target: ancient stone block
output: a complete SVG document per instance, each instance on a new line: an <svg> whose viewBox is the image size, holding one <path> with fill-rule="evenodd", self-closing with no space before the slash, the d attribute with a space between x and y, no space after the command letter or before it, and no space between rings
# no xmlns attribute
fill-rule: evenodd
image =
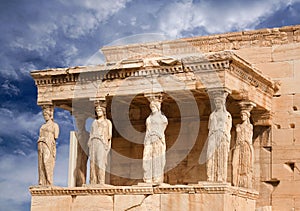
<svg viewBox="0 0 300 211"><path fill-rule="evenodd" d="M273 196L272 211L274 211L295 210L294 207L294 199L292 197L286 196Z"/></svg>
<svg viewBox="0 0 300 211"><path fill-rule="evenodd" d="M293 62L291 61L285 61L281 62L273 62L259 63L254 65L255 67L265 75L272 78L273 79L282 78L293 77L294 75L293 66Z"/></svg>
<svg viewBox="0 0 300 211"><path fill-rule="evenodd" d="M294 76L295 78L299 78L300 76L300 60L293 60L293 68Z"/></svg>
<svg viewBox="0 0 300 211"><path fill-rule="evenodd" d="M283 94L278 97L273 97L272 103L273 101L272 109L275 113L275 116L278 112L289 111L293 111L293 103L295 96L291 94Z"/></svg>
<svg viewBox="0 0 300 211"><path fill-rule="evenodd" d="M295 162L294 171L294 180L296 181L300 181L300 162Z"/></svg>
<svg viewBox="0 0 300 211"><path fill-rule="evenodd" d="M31 206L31 211L41 211L39 210L47 211L62 210L71 211L71 209L72 197L69 195L65 195L67 196L36 196L32 197Z"/></svg>
<svg viewBox="0 0 300 211"><path fill-rule="evenodd" d="M300 89L299 85L300 81L300 78L281 78L280 81L281 85L280 86L280 90L279 88L278 94L284 95L285 94L291 94L300 93Z"/></svg>
<svg viewBox="0 0 300 211"><path fill-rule="evenodd" d="M272 52L272 48L270 47L254 47L250 48L243 48L236 51L235 51L237 55L241 57L246 59L248 61L253 64L264 63L273 61L272 60L271 54Z"/></svg>
<svg viewBox="0 0 300 211"><path fill-rule="evenodd" d="M151 204L145 202L145 201L147 197L152 197L152 195L115 195L114 198L114 210L142 210L142 207L146 208L146 210L156 210L154 209L158 207L155 206L155 201L153 201L153 206L151 206ZM160 203L158 199L156 203Z"/></svg>
<svg viewBox="0 0 300 211"><path fill-rule="evenodd" d="M266 207L271 206L272 201L271 200L271 193L273 192L274 188L271 184L264 182L260 182L259 185L258 189L257 189L261 195L256 201L256 207L259 208L261 207L262 208ZM265 211L264 209L263 211Z"/></svg>
<svg viewBox="0 0 300 211"><path fill-rule="evenodd" d="M256 162L256 166L259 168L255 168L255 175L259 176L259 180L264 181L271 179L271 153L268 149L262 148L260 148L259 151L259 156L255 158L259 160L257 161Z"/></svg>
<svg viewBox="0 0 300 211"><path fill-rule="evenodd" d="M300 197L295 197L294 203L295 207L295 210L298 210L296 211L300 210Z"/></svg>
<svg viewBox="0 0 300 211"><path fill-rule="evenodd" d="M186 210L189 205L189 194L165 194L161 195L161 210Z"/></svg>
<svg viewBox="0 0 300 211"><path fill-rule="evenodd" d="M272 149L272 160L273 164L279 164L291 161L299 161L300 159L300 152L299 154L300 146L298 145L287 145L285 146L273 146Z"/></svg>
<svg viewBox="0 0 300 211"><path fill-rule="evenodd" d="M273 127L272 134L272 140L274 145L292 145L294 142L294 129L292 128L281 128L279 129L275 127Z"/></svg>
<svg viewBox="0 0 300 211"><path fill-rule="evenodd" d="M113 196L101 195L91 195L87 196L83 195L84 196L78 195L80 196L73 197L72 207L72 211L79 211L83 210L96 211L101 210L105 211L109 211L113 210L114 204Z"/></svg>
<svg viewBox="0 0 300 211"><path fill-rule="evenodd" d="M290 114L290 112L286 111L282 111L280 112L276 112L273 117L273 123L274 127L276 127L278 129L286 129L290 128L289 124L290 124L292 117Z"/></svg>
<svg viewBox="0 0 300 211"><path fill-rule="evenodd" d="M300 93L294 93L293 96L293 101L292 108L294 112L294 114L299 116L300 118ZM291 107L291 105L288 106ZM300 70L299 71L300 73Z"/></svg>
<svg viewBox="0 0 300 211"><path fill-rule="evenodd" d="M280 180L293 180L293 177L294 173L291 168L290 168L288 164L284 163L280 163L282 164L273 164L272 167L272 177L277 179Z"/></svg>
<svg viewBox="0 0 300 211"><path fill-rule="evenodd" d="M300 43L290 43L292 44L280 45L276 45L272 47L272 59L274 62L281 61L298 60L300 59Z"/></svg>

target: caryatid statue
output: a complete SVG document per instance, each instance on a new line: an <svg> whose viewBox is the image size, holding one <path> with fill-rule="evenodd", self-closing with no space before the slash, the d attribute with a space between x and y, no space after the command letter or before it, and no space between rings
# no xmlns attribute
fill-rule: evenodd
<svg viewBox="0 0 300 211"><path fill-rule="evenodd" d="M87 167L88 155L89 153L87 144L89 139L89 133L86 131L85 126L86 118L84 115L74 112L74 115L77 127L77 131L75 134L78 141L77 148L77 155L75 173L75 183L77 187L79 187L86 183Z"/></svg>
<svg viewBox="0 0 300 211"><path fill-rule="evenodd" d="M210 114L209 119L208 126L209 132L207 140L208 144L206 158L207 162L206 164L208 181L226 182L227 178L227 164L229 151L230 147L231 133L230 133L232 125L232 118L230 114L226 109L225 102L226 102L227 92L214 96L214 101L215 107L214 111Z"/></svg>
<svg viewBox="0 0 300 211"><path fill-rule="evenodd" d="M46 122L41 126L40 131L39 138L37 142L38 152L38 165L39 181L39 185L43 185L47 186L53 184L53 173L55 164L56 152L56 139L58 138L59 134L59 128L58 124L53 121L53 117L54 109L52 105L44 105L46 106L42 106L43 110L43 115Z"/></svg>
<svg viewBox="0 0 300 211"><path fill-rule="evenodd" d="M254 153L252 142L253 132L253 126L250 122L250 112L255 105L254 103L248 102L240 102L241 110L241 115L242 123L237 125L236 126L236 143L234 149L233 157L232 161L233 179L233 185L241 187L252 188L253 178Z"/></svg>
<svg viewBox="0 0 300 211"><path fill-rule="evenodd" d="M166 149L165 136L164 132L168 124L168 121L165 115L161 112L161 108L162 96L160 95L158 96L153 96L149 98L150 104L150 108L152 112L146 120L146 132L144 142L143 161L144 179L143 177L145 183L158 184L163 183L164 175L164 169L166 161Z"/></svg>
<svg viewBox="0 0 300 211"><path fill-rule="evenodd" d="M111 148L112 128L112 124L110 120L106 118L106 110L104 105L97 105L95 108L96 118L93 122L91 127L89 141L88 141L90 160L90 184L96 184L105 185L105 171L107 163L109 153Z"/></svg>

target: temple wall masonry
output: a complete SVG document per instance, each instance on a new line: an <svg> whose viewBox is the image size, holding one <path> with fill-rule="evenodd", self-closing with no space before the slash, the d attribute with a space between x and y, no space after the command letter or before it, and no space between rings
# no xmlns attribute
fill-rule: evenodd
<svg viewBox="0 0 300 211"><path fill-rule="evenodd" d="M291 43L283 45L274 45L271 47L265 47L261 49L256 49L246 48L237 51L237 54L244 58L261 71L264 75L268 76L274 80L279 81L281 85L278 93L273 98L273 123L271 129L271 151L264 154L271 154L269 159L271 170L269 180L273 180L273 188L271 202L273 210L285 210L300 209L299 205L300 201L300 147L300 118L299 114L300 103L299 99L300 95L300 44L298 43ZM272 185L272 181L268 182ZM266 188L262 187L261 190ZM260 203L266 203L262 201Z"/></svg>
<svg viewBox="0 0 300 211"><path fill-rule="evenodd" d="M190 210L247 210L272 211L300 210L300 25L269 29L265 29L189 38L151 43L134 44L125 46L108 46L101 49L105 56L107 63L94 67L81 67L53 69L31 73L38 87L38 105L49 104L71 111L76 107L72 97L88 101L85 107L93 108L95 99L106 99L106 115L113 123L111 148L115 153L111 153L108 159L108 168L110 173L106 173L106 183L113 186L102 188L86 186L81 187L44 189L39 187L31 187L32 201L32 210L40 210L42 207L52 211L52 205L46 208L42 202L46 200L60 202L56 205L67 210L98 209L99 200L103 202L102 210L168 210L184 210L188 205ZM132 132L133 128L143 134L146 130L145 122L151 111L145 92L149 92L148 82L141 79L156 76L165 89L164 98L161 103L161 112L168 118L168 125L165 131L166 152L166 160L164 178L167 187L155 186L148 187L139 186L143 181L143 161L144 139ZM211 105L210 84L218 76L221 81L218 88L227 93L226 108L232 117L231 139L228 160L227 179L226 183L206 183L207 177L206 163L199 163L201 152L209 135L209 118L214 109ZM238 188L230 185L234 177L232 165L237 136L237 125L242 123L240 102L253 102L250 120L253 130L252 142L254 151L253 188ZM190 100L182 91L191 91L196 103L197 111L189 110ZM118 109L111 110L114 97L116 99ZM100 88L88 81L101 81ZM197 70L204 76L201 82L196 74ZM175 85L168 75L175 77L179 85ZM125 117L122 108L129 106ZM152 84L152 91L161 88ZM133 126L126 124L126 115ZM223 202L213 205L215 200ZM100 75L106 70L107 76ZM116 129L118 123L121 132ZM180 111L182 105L185 112ZM94 112L85 114L92 116ZM87 199L90 204L84 204ZM78 90L74 96L74 91Z"/></svg>
<svg viewBox="0 0 300 211"><path fill-rule="evenodd" d="M257 187L260 193L260 197L257 201L257 206L272 206L273 210L283 210L300 209L300 136L300 35L300 26L288 26L281 28L256 30L193 38L188 38L167 42L162 42L155 46L158 50L170 55L174 55L178 53L187 54L197 52L210 52L226 50L232 50L238 55L271 79L280 83L280 89L273 98L272 117L273 115L272 125L269 131L270 139L269 143L258 144L259 139L254 141L256 156L256 181L262 181ZM118 47L105 47L102 49L105 54L108 62L120 59L124 56ZM154 44L142 46L144 51L153 48ZM128 46L127 52L131 52L131 46Z"/></svg>

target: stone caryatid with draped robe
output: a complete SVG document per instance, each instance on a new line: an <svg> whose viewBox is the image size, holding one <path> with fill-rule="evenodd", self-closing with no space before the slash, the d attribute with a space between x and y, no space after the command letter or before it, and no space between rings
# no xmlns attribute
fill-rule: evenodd
<svg viewBox="0 0 300 211"><path fill-rule="evenodd" d="M150 100L150 108L152 112L146 120L146 133L144 141L143 161L144 177L144 182L146 183L159 184L163 183L164 175L164 169L166 161L165 155L166 149L165 136L164 132L168 124L168 121L165 115L161 113L161 101L157 100Z"/></svg>
<svg viewBox="0 0 300 211"><path fill-rule="evenodd" d="M236 126L236 144L234 150L232 162L233 178L233 185L241 187L252 188L253 180L253 175L254 155L254 151L252 143L253 131L253 126L250 122L250 111L242 110L241 115L242 123L237 125Z"/></svg>
<svg viewBox="0 0 300 211"><path fill-rule="evenodd" d="M210 114L208 126L209 132L207 141L208 141L207 155L206 160L207 158L206 168L207 166L207 173L208 181L226 182L227 178L227 167L228 155L230 146L230 142L231 136L230 132L232 125L232 118L230 114L226 109L225 105L225 101L226 97L214 98L215 110Z"/></svg>
<svg viewBox="0 0 300 211"><path fill-rule="evenodd" d="M59 132L59 128L58 124L53 121L53 114L54 110L52 105L46 105L48 106L43 106L43 115L46 122L41 126L40 131L39 138L37 142L38 154L38 161L39 185L43 185L47 186L49 185L53 185L53 173L55 164L56 154L56 139L58 138Z"/></svg>
<svg viewBox="0 0 300 211"><path fill-rule="evenodd" d="M90 159L90 184L96 184L105 185L105 171L107 163L108 157L111 147L112 129L112 125L111 121L106 118L105 113L105 107L100 106L96 106L95 110L97 115L97 119L93 121L90 132L90 137L88 142Z"/></svg>

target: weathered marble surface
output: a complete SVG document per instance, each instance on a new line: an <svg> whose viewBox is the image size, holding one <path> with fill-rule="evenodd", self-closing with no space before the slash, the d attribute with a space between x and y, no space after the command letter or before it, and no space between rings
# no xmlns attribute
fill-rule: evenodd
<svg viewBox="0 0 300 211"><path fill-rule="evenodd" d="M237 125L236 126L236 143L234 149L232 162L233 178L233 185L241 187L251 188L253 187L253 183L254 177L253 179L254 163L254 150L252 142L253 134L253 126L250 122L250 112L253 108L253 104L246 104L242 102L241 109L241 115L242 123Z"/></svg>
<svg viewBox="0 0 300 211"><path fill-rule="evenodd" d="M257 108L251 113L254 127L254 135L253 139L255 156L255 182L254 187L261 192L257 203L259 207L268 207L273 206L273 210L300 209L300 188L294 188L299 186L299 152L300 148L299 139L299 122L300 95L299 82L300 76L299 72L300 64L299 54L300 44L300 25L279 28L258 30L183 39L150 44L143 48L139 45L126 46L108 47L104 50L107 61L116 62L128 57L129 51L136 55L136 49L147 54L153 50L161 49L169 55L182 55L196 50L197 53L219 51L231 49L237 56L217 62L208 59L206 63L185 64L181 70L179 66L166 66L148 71L149 75L155 73L163 75L169 73L176 75L192 75L193 71L200 70L204 72L214 70L221 72L225 70L221 79L225 86L233 89L232 100L241 100L245 94L247 99L257 103ZM71 105L70 100L77 87L83 95L77 95L82 97L87 94L90 87L94 87L89 81L92 74L102 77L101 72L107 70L112 66L99 65L94 67L75 67L45 70L32 73L38 87L38 104L41 105L46 102L53 101L56 106L64 109ZM207 130L201 130L199 135L198 146L188 155L186 160L173 171L169 173L167 179L174 183L197 181L199 175L205 175L206 171L199 166L197 160L201 145L201 138L205 139L207 135ZM117 85L116 81L128 73L130 77L136 75L141 76L147 72L142 68L133 70L129 69L119 72L119 77L113 71L104 76L110 81L106 83L103 92L112 91ZM279 92L268 91L272 86L267 80L280 80L281 86ZM126 86L122 93L131 92L135 94L137 84L142 87L136 80ZM78 81L78 73L82 76L82 87L73 85ZM239 121L238 110L231 115ZM186 87L195 89L194 83L190 82ZM202 117L202 128L207 126L207 122ZM135 150L135 156L142 154L142 150ZM257 110L265 109L265 114ZM176 127L172 125L172 131L176 131ZM198 91L202 90L200 82ZM259 70L255 73L251 68ZM124 146L116 146L120 150ZM243 94L242 89L248 90ZM266 85L268 88L263 87L262 83ZM91 73L83 76L85 72ZM218 69L214 67L223 67Z"/></svg>
<svg viewBox="0 0 300 211"><path fill-rule="evenodd" d="M32 187L30 189L32 196L32 211L41 210L49 211L50 210L116 210L137 210L144 211L151 210L155 211L172 210L176 211L179 210L216 210L225 211L240 210L255 211L255 200L258 196L257 192L252 190L241 188L233 187L228 183L214 183L206 182L193 185L168 185L152 187L124 186L114 186L107 188L75 187L77 188L63 188L55 187L47 189Z"/></svg>
<svg viewBox="0 0 300 211"><path fill-rule="evenodd" d="M212 181L227 182L227 170L228 162L227 164L231 137L230 133L232 125L232 118L230 113L226 109L225 105L227 94L222 94L224 95L219 96L214 99L215 109L210 115L208 124L209 132L207 140L208 144L207 151L207 160L206 165L208 181Z"/></svg>
<svg viewBox="0 0 300 211"><path fill-rule="evenodd" d="M164 133L166 128L168 124L168 121L165 115L161 113L161 100L153 98L155 99L150 99L150 108L152 112L146 120L146 132L144 142L143 160L144 178L144 182L148 183L152 183L159 184L163 183L164 175L164 170L166 159L165 155L166 151L165 135Z"/></svg>
<svg viewBox="0 0 300 211"><path fill-rule="evenodd" d="M53 121L53 114L54 110L52 105L46 105L48 106L43 106L43 115L46 122L41 126L40 131L39 138L37 142L38 148L38 164L39 182L38 180L39 185L53 185L53 173L55 164L56 152L56 139L58 138L59 132L59 128L58 124Z"/></svg>
<svg viewBox="0 0 300 211"><path fill-rule="evenodd" d="M91 128L89 141L88 142L90 158L90 185L98 184L102 184L101 185L105 184L105 171L107 163L108 155L111 148L112 128L112 124L110 120L106 118L105 113L105 108L98 105L95 109L97 115L97 119L93 121Z"/></svg>

